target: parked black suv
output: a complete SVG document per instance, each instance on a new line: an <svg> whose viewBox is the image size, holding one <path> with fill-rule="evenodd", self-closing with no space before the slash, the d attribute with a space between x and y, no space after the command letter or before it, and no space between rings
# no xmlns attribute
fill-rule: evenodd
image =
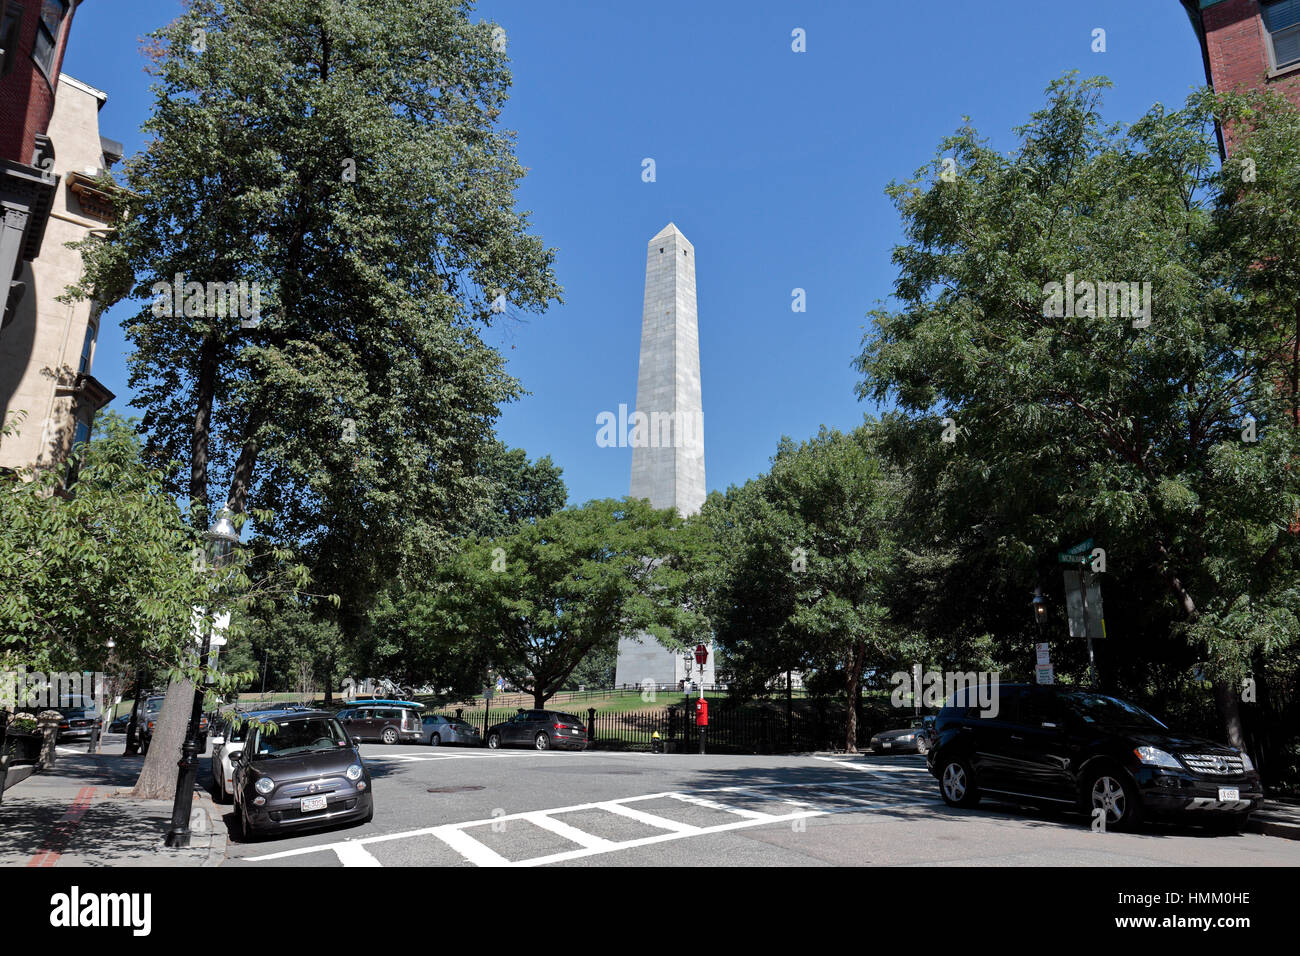
<svg viewBox="0 0 1300 956"><path fill-rule="evenodd" d="M494 749L509 746L530 746L538 750L561 749L585 750L587 746L587 727L580 717L566 713L541 710L520 710L513 718L489 727L486 736L487 748Z"/></svg>
<svg viewBox="0 0 1300 956"><path fill-rule="evenodd" d="M936 718L935 745L926 756L929 770L939 780L942 799L951 806L972 807L985 795L1010 801L1072 809L1091 814L1096 807L1105 809L1107 830L1130 830L1148 818L1177 816L1226 830L1240 830L1250 812L1263 804L1261 781L1248 756L1231 747L1174 731L1136 705L1101 693L1049 686L999 685L997 714L982 717L978 706L945 706Z"/></svg>

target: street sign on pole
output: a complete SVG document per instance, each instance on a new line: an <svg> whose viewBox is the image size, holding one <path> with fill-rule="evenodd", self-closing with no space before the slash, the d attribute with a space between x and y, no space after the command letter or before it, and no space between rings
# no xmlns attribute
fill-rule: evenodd
<svg viewBox="0 0 1300 956"><path fill-rule="evenodd" d="M1049 664L1044 666L1040 666L1036 668L1036 683L1040 685L1049 685L1054 683L1054 672L1052 666Z"/></svg>
<svg viewBox="0 0 1300 956"><path fill-rule="evenodd" d="M1036 644L1036 664L1041 667L1050 664L1050 645L1046 643Z"/></svg>

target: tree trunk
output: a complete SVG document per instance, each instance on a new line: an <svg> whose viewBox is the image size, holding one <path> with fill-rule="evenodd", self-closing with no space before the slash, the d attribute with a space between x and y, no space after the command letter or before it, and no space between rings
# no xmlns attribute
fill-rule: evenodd
<svg viewBox="0 0 1300 956"><path fill-rule="evenodd" d="M544 709L548 695L546 695L543 688L538 687L534 689L533 693L534 697L534 708L539 710Z"/></svg>
<svg viewBox="0 0 1300 956"><path fill-rule="evenodd" d="M1245 751L1245 741L1237 690L1231 683L1219 679L1211 682L1218 713L1223 724L1226 737L1231 745ZM1164 573L1167 583L1178 598L1188 621L1194 620L1197 613L1195 602L1178 577L1166 568ZM1167 560L1169 554L1162 544L1157 544Z"/></svg>
<svg viewBox="0 0 1300 956"><path fill-rule="evenodd" d="M200 353L200 366L198 372L196 388L196 401L197 405L191 443L191 467L189 494L191 506L203 507L205 515L208 502L207 486L207 471L211 414L213 405L218 357L218 341L210 335L204 340Z"/></svg>
<svg viewBox="0 0 1300 956"><path fill-rule="evenodd" d="M193 705L194 685L187 681L173 681L168 687L162 709L157 719L149 749L140 775L132 792L133 797L148 799L174 799L178 772L177 764L182 755L181 751L185 738Z"/></svg>
<svg viewBox="0 0 1300 956"><path fill-rule="evenodd" d="M251 420L247 427L245 440L235 466L227 501L230 509L234 514L245 514L248 491L259 450L259 444L252 434L256 426Z"/></svg>
<svg viewBox="0 0 1300 956"><path fill-rule="evenodd" d="M862 671L865 660L866 647L865 642L859 641L853 645L853 651L847 679L848 708L845 749L847 753L857 753L857 727L858 723L857 706L860 689Z"/></svg>
<svg viewBox="0 0 1300 956"><path fill-rule="evenodd" d="M1246 753L1245 739L1241 717L1237 689L1231 682L1221 679L1213 681L1212 686L1219 714L1223 721L1228 743Z"/></svg>

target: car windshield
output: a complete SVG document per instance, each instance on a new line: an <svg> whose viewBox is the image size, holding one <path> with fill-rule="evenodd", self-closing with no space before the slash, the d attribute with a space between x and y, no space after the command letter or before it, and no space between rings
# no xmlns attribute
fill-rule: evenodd
<svg viewBox="0 0 1300 956"><path fill-rule="evenodd" d="M1140 707L1123 700L1103 695L1080 692L1059 695L1070 710L1086 722L1113 726L1134 727L1156 730L1167 730L1167 726Z"/></svg>
<svg viewBox="0 0 1300 956"><path fill-rule="evenodd" d="M349 744L347 736L334 717L322 717L303 720L291 720L278 723L274 731L265 725L256 729L256 753L252 756L253 760L272 759L314 752L331 751Z"/></svg>
<svg viewBox="0 0 1300 956"><path fill-rule="evenodd" d="M258 720L264 723L273 721L275 717L269 715L247 715L236 724L234 720L227 724L225 738L227 743L243 743L253 728L252 720Z"/></svg>

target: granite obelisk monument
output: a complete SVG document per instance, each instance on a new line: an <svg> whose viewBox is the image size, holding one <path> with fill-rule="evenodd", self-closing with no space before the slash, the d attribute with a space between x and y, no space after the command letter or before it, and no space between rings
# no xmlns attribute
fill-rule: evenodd
<svg viewBox="0 0 1300 956"><path fill-rule="evenodd" d="M648 241L636 409L631 419L633 454L630 494L636 498L647 498L655 508L675 507L684 517L698 512L706 497L696 284L695 249L672 222ZM686 655L668 650L649 635L620 638L615 684L677 686L688 676ZM712 652L701 676L692 660L689 676L694 682L715 683Z"/></svg>

